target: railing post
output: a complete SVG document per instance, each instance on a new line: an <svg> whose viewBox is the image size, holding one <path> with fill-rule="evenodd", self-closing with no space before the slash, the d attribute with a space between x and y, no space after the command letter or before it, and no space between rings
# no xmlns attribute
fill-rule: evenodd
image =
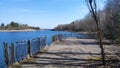
<svg viewBox="0 0 120 68"><path fill-rule="evenodd" d="M49 45L53 42L53 35L50 40L51 40L50 44Z"/></svg>
<svg viewBox="0 0 120 68"><path fill-rule="evenodd" d="M60 38L58 33L57 38L57 40L60 41Z"/></svg>
<svg viewBox="0 0 120 68"><path fill-rule="evenodd" d="M46 37L44 37L44 44L46 47Z"/></svg>
<svg viewBox="0 0 120 68"><path fill-rule="evenodd" d="M53 37L53 42L55 42L55 34Z"/></svg>
<svg viewBox="0 0 120 68"><path fill-rule="evenodd" d="M62 34L60 34L60 41L62 41Z"/></svg>
<svg viewBox="0 0 120 68"><path fill-rule="evenodd" d="M28 40L28 54L27 58L30 58L30 40Z"/></svg>
<svg viewBox="0 0 120 68"><path fill-rule="evenodd" d="M12 52L11 56L11 60L12 64L15 62L14 53L14 45L15 44L11 43L11 51L12 49L11 54Z"/></svg>
<svg viewBox="0 0 120 68"><path fill-rule="evenodd" d="M59 35L57 33L57 41L59 41Z"/></svg>
<svg viewBox="0 0 120 68"><path fill-rule="evenodd" d="M54 42L54 36L52 36L52 42Z"/></svg>
<svg viewBox="0 0 120 68"><path fill-rule="evenodd" d="M55 35L55 42L57 39L57 35Z"/></svg>
<svg viewBox="0 0 120 68"><path fill-rule="evenodd" d="M57 35L55 35L55 41L57 41Z"/></svg>
<svg viewBox="0 0 120 68"><path fill-rule="evenodd" d="M38 43L39 53L41 49L40 46L41 46L40 43L40 38L38 38Z"/></svg>
<svg viewBox="0 0 120 68"><path fill-rule="evenodd" d="M6 64L9 65L9 61L8 54L8 44L4 42L3 45L4 43L4 59Z"/></svg>

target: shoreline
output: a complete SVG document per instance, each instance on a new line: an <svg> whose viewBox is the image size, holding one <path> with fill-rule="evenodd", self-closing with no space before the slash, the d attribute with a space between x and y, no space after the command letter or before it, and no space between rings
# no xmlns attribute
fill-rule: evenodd
<svg viewBox="0 0 120 68"><path fill-rule="evenodd" d="M32 31L36 31L38 30L30 29L26 29L22 30L0 30L0 32L27 32Z"/></svg>

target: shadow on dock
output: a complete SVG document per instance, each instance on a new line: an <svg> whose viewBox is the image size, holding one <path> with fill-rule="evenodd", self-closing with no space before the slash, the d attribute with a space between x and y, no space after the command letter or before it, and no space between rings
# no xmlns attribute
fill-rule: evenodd
<svg viewBox="0 0 120 68"><path fill-rule="evenodd" d="M31 62L23 62L22 64L26 65L22 68L24 68L28 67L28 68L32 66L35 66L39 68L39 67L42 68L42 67L45 68L43 67L47 68L44 66L49 66L47 67L52 66L54 68L54 67L57 68L55 67L60 68L64 68L69 67L73 68L71 67L75 68L73 67L77 68L82 67L86 68L90 68L102 66L102 63L100 59L85 59L72 57L69 55L90 55L90 53L85 53L73 52L46 52L43 54L47 55L51 55L58 56L60 57L53 57L45 56L47 57L43 56L45 57L37 56L37 55L33 57L33 58L38 61L33 62L35 61ZM120 62L119 60L106 60L106 62L111 62L116 64L116 63ZM101 55L98 53L91 53L93 55ZM107 54L105 55L109 55L111 54Z"/></svg>
<svg viewBox="0 0 120 68"><path fill-rule="evenodd" d="M93 53L92 51L90 52L88 51L83 47L80 46L84 46L88 48L90 47L85 45L89 45L91 46L92 44L92 47L90 48L95 48L95 46L98 46L96 41L94 40L88 41L87 39L85 40L79 40L75 39L77 40L72 41L74 40L65 40L61 42L57 43L56 48L50 47L53 49L50 49L47 51L43 53L39 54L36 55L32 57L32 59L27 60L29 61L22 62L20 68L82 68L80 67L85 68L94 68L103 67L102 61L101 60L101 56L100 52L94 52L94 49L93 49ZM109 65L106 67L110 68L108 67L119 68L120 66L120 60L116 59L106 59L106 61ZM106 42L104 42L104 45L108 45L112 43ZM114 56L109 53L106 53L106 56ZM65 47L69 49L66 49L62 46L67 46ZM73 46L74 44L75 48ZM82 52L79 52L80 51Z"/></svg>

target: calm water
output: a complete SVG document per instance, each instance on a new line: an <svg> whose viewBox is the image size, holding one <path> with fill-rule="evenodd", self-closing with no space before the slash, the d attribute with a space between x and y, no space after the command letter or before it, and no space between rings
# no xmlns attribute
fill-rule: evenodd
<svg viewBox="0 0 120 68"><path fill-rule="evenodd" d="M36 38L39 38L44 36L47 37L47 38L46 42L48 46L51 42L51 36L55 35L56 34L62 34L71 33L69 32L57 31L43 30L42 30L40 31L26 32L0 32L0 68L4 68L1 66L6 66L3 59L4 52L3 51L3 42L7 42L9 44L16 41L24 40L28 40Z"/></svg>

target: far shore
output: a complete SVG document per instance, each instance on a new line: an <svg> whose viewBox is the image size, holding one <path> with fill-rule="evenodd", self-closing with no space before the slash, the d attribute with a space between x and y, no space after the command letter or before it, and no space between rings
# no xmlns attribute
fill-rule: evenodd
<svg viewBox="0 0 120 68"><path fill-rule="evenodd" d="M23 32L34 31L38 31L34 29L24 29L22 30L0 30L0 32Z"/></svg>

